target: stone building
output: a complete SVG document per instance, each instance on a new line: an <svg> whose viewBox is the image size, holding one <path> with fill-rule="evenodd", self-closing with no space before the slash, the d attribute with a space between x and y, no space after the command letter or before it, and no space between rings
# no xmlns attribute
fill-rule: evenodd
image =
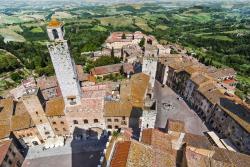
<svg viewBox="0 0 250 167"><path fill-rule="evenodd" d="M159 50L157 46L156 45L146 44L143 49L143 56L146 57L158 57L159 55Z"/></svg>
<svg viewBox="0 0 250 167"><path fill-rule="evenodd" d="M79 105L81 104L81 92L79 83L76 70L75 64L72 58L71 58L67 42L68 41L63 38L65 33L63 23L56 21L58 20L52 19L54 20L50 21L47 27L47 30L50 41L47 46L50 53L51 58L60 87L65 103L66 106Z"/></svg>
<svg viewBox="0 0 250 167"><path fill-rule="evenodd" d="M208 137L191 134L184 131L185 127L181 122L174 120L170 120L167 126L168 132L163 132L157 129L143 129L142 136L140 142L134 140L127 137L123 134L116 138L111 139L110 143L107 148L105 154L105 160L101 161L101 166L109 166L113 167L118 166L124 166L128 167L137 166L143 166L172 167L176 166L185 167L203 166L205 167L212 166L210 167L224 166L247 167L250 165L250 156L236 152L231 151L224 148L220 148L213 146L207 138Z"/></svg>
<svg viewBox="0 0 250 167"><path fill-rule="evenodd" d="M104 111L105 123L108 131L115 131L130 127L131 127L130 122L133 122L133 119L138 119L138 116L137 118L132 115L132 105L128 102L108 102L106 103L105 104Z"/></svg>
<svg viewBox="0 0 250 167"><path fill-rule="evenodd" d="M76 67L79 83L80 81L80 85L81 87L85 87L95 85L96 81L95 77L90 74L86 73L83 72L83 66L81 65L77 65Z"/></svg>
<svg viewBox="0 0 250 167"><path fill-rule="evenodd" d="M122 130L126 129L131 128L134 133L140 133L140 127L149 125L154 127L154 117L151 117L150 121L147 121L149 116L156 116L154 109L151 111L147 110L145 114L143 115L145 103L146 95L151 96L151 94L149 95L150 84L149 83L149 76L143 73L139 73L133 75L130 79L123 81L120 86L119 99L114 101L107 100L105 103L104 118L105 116L106 126L109 131ZM143 125L141 121L141 120L143 120Z"/></svg>
<svg viewBox="0 0 250 167"><path fill-rule="evenodd" d="M121 50L123 46L134 44L138 44L145 35L139 31L134 33L124 32L114 32L109 36L105 42L105 44L106 48L113 49L117 50L117 49ZM125 34L125 38L123 40L123 34Z"/></svg>
<svg viewBox="0 0 250 167"><path fill-rule="evenodd" d="M103 90L98 88L94 90L89 90L83 91L83 96L81 100L81 105L80 105L73 107L66 107L65 112L66 117L71 135L76 139L98 138L101 136L105 127L104 113L103 112L104 104L105 90Z"/></svg>
<svg viewBox="0 0 250 167"><path fill-rule="evenodd" d="M6 99L0 99L0 139L8 138L10 134L11 128L10 126L11 122L11 118L13 113L14 107L13 100L12 98L8 98Z"/></svg>
<svg viewBox="0 0 250 167"><path fill-rule="evenodd" d="M234 69L230 68L220 68L222 69L218 69L208 74L210 75L210 76L214 78L218 81L223 81L228 79L232 79L236 78L236 71Z"/></svg>
<svg viewBox="0 0 250 167"><path fill-rule="evenodd" d="M224 81L234 80L236 72L232 69L218 69L206 66L198 62L194 59L187 56L182 56L179 60L171 61L171 58L167 57L163 58L159 58L157 70L157 80L164 84L165 75L167 75L167 85L180 95L195 111L206 124L210 128L214 130L219 136L221 138L231 142L236 148L242 152L249 153L249 132L247 128L249 121L247 117L241 115L244 113L248 113L247 110L249 111L249 105L244 104L245 111L237 105L244 103L240 100L229 103L224 103L224 107L220 107L223 100L230 98L230 94L227 87L221 86ZM240 141L236 136L242 136ZM232 124L235 129L230 128ZM238 99L235 95L234 98ZM228 117L225 118L224 114ZM232 136L232 131L234 133Z"/></svg>
<svg viewBox="0 0 250 167"><path fill-rule="evenodd" d="M144 58L143 59L142 72L150 76L150 83L153 88L154 86L156 77L157 65L157 60L154 58L149 58L151 57L146 58L146 57Z"/></svg>
<svg viewBox="0 0 250 167"><path fill-rule="evenodd" d="M23 102L25 107L30 115L32 120L37 128L39 133L42 138L43 141L46 141L47 139L55 136L54 132L44 111L44 105L45 102L39 89L37 89L33 92L30 92L30 93L23 96L22 99Z"/></svg>
<svg viewBox="0 0 250 167"><path fill-rule="evenodd" d="M23 85L22 84L14 88L9 91L10 95L11 98L12 96L15 100L19 100L23 95L24 93L25 95L25 89Z"/></svg>
<svg viewBox="0 0 250 167"><path fill-rule="evenodd" d="M13 103L15 104L15 109L11 119L11 130L15 136L23 146L24 147L28 146L29 147L30 147L41 144L42 140L42 138L39 133L38 130L35 125L31 118L31 117L27 110L22 101L21 101Z"/></svg>
<svg viewBox="0 0 250 167"><path fill-rule="evenodd" d="M56 97L58 98L54 98L46 102L46 107L45 111L51 126L55 134L55 135L60 136L69 136L69 134L70 134L68 125L65 114L65 106L64 101L62 97Z"/></svg>
<svg viewBox="0 0 250 167"><path fill-rule="evenodd" d="M36 82L34 78L35 77L28 77L27 79L23 80L22 79L22 84L26 90L27 91L31 90L32 92L32 89L36 88Z"/></svg>
<svg viewBox="0 0 250 167"><path fill-rule="evenodd" d="M143 56L143 52L141 48L138 44L132 44L134 45L129 45L123 46L122 50L122 54L123 62L133 63L139 61L137 60Z"/></svg>
<svg viewBox="0 0 250 167"><path fill-rule="evenodd" d="M133 74L134 72L134 68L132 64L130 63L121 63L119 64L115 64L103 66L93 68L90 70L90 74L97 78L99 78L97 77L103 78L108 75L113 74L120 74L122 71L123 69L124 74L128 75L128 76Z"/></svg>
<svg viewBox="0 0 250 167"><path fill-rule="evenodd" d="M61 91L58 83L57 80L56 76L52 76L48 77L47 76L43 76L41 77L40 77L36 79L37 85L37 87L39 87L45 100L48 100L55 97L61 96Z"/></svg>
<svg viewBox="0 0 250 167"><path fill-rule="evenodd" d="M1 167L21 167L24 160L24 156L21 154L21 150L18 149L18 148L13 141L14 140L2 140L4 141L0 141L0 163Z"/></svg>
<svg viewBox="0 0 250 167"><path fill-rule="evenodd" d="M250 134L249 123L250 119L249 114L249 106L236 99L236 101L233 99L226 97L222 97L221 99L220 97L220 102L216 105L213 111L212 115L209 120L210 125L218 135L221 138L225 138L229 140L235 145L238 150L244 153L249 154L250 154Z"/></svg>
<svg viewBox="0 0 250 167"><path fill-rule="evenodd" d="M167 83L168 76L169 70L169 65L177 63L182 61L182 56L178 55L163 55L165 56L161 56L158 58L157 67L156 78L162 85L166 85Z"/></svg>
<svg viewBox="0 0 250 167"><path fill-rule="evenodd" d="M156 119L157 113L157 103L155 99L151 99L148 95L146 99L145 98L145 103L143 109L142 115L140 120L141 124L140 127L142 132L143 129L150 128L155 128Z"/></svg>

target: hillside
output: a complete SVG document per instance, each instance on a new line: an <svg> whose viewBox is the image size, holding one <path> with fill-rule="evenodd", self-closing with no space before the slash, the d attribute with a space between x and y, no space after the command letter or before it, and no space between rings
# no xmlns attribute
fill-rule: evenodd
<svg viewBox="0 0 250 167"><path fill-rule="evenodd" d="M158 4L149 3L132 5L123 5L123 4L107 6L83 6L68 8L58 8L56 11L51 8L32 11L23 9L22 13L11 16L12 22L8 21L6 24L2 19L1 28L5 31L11 31L13 36L17 39L22 37L26 41L4 43L3 40L6 40L6 35L1 35L5 38L0 40L0 48L4 49L15 55L27 69L34 70L39 76L44 74L51 75L54 73L53 69L46 45L47 40L46 27L46 23L53 15L63 19L65 23L66 33L66 37L69 41L72 55L78 64L85 65L87 58L80 52L85 52L99 50L110 32L115 31L135 31L139 30L147 34L152 34L163 44L168 42L181 44L186 47L191 54L207 65L212 65L218 67L227 66L232 67L238 72L239 88L238 94L243 96L250 92L250 3L241 4L236 2L229 5L224 3L209 3L204 5L189 7L175 6L179 4L169 4L162 2ZM24 18L32 18L28 19L21 20Z"/></svg>

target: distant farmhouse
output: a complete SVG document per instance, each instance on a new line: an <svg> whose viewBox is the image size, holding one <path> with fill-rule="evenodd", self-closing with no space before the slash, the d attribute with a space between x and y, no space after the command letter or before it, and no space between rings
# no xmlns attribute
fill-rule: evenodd
<svg viewBox="0 0 250 167"><path fill-rule="evenodd" d="M105 153L106 163L103 159L99 162L111 166L119 163L123 166L136 166L140 161L142 166L159 166L175 165L192 166L200 166L209 162L216 164L222 164L239 166L243 159L249 160L248 156L233 152L210 145L205 136L196 136L185 132L185 125L177 121L170 120L166 126L166 133L156 129L155 124L157 120L157 108L158 102L155 98L156 81L172 89L198 114L200 118L217 137L230 145L240 152L250 154L250 104L239 99L234 93L236 82L236 72L230 68L219 69L201 64L197 59L187 55L185 49L178 45L162 45L158 43L155 37L138 32L131 33L127 32L113 32L105 42L103 50L91 53L93 59L113 53L118 57L122 58L122 63L92 68L89 74L84 73L82 65L76 65L70 54L68 43L64 38L65 32L63 23L53 19L48 23L47 30L50 41L47 45L55 71L56 76L35 78L30 77L22 82L20 86L10 91L10 96L0 99L0 150L4 158L0 163L10 163L22 164L24 158L20 151L14 151L17 156L9 156L8 149L19 150L16 144L25 148L51 143L51 148L58 144L51 142L57 139L71 137L75 140L81 140L98 139L102 136L116 132L122 133L125 137L108 147ZM97 78L102 78L111 74L121 74L127 76L121 81L114 82L108 81L97 83ZM238 158L238 162L232 162L230 158ZM224 160L222 155L227 153L228 157ZM120 155L121 149L125 154Z"/></svg>

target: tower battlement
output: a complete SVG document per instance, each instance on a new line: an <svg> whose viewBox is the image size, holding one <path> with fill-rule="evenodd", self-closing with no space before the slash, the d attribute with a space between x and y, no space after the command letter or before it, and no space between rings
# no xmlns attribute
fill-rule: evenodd
<svg viewBox="0 0 250 167"><path fill-rule="evenodd" d="M64 40L65 30L64 31L64 26L63 22L60 22L56 19L54 18L48 23L47 27L47 31L50 41L53 41Z"/></svg>

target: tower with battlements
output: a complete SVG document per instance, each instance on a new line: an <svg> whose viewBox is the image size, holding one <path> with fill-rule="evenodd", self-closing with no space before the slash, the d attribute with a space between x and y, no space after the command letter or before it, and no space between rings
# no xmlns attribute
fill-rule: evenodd
<svg viewBox="0 0 250 167"><path fill-rule="evenodd" d="M143 60L142 71L145 75L146 74L150 76L150 83L153 88L155 84L156 75L157 67L157 59L152 57L144 57Z"/></svg>
<svg viewBox="0 0 250 167"><path fill-rule="evenodd" d="M70 106L79 105L81 104L81 91L74 62L70 54L67 42L68 41L64 39L65 32L63 23L56 20L57 19L52 19L47 26L47 31L50 41L47 46L49 51L56 75L65 103L66 107Z"/></svg>

